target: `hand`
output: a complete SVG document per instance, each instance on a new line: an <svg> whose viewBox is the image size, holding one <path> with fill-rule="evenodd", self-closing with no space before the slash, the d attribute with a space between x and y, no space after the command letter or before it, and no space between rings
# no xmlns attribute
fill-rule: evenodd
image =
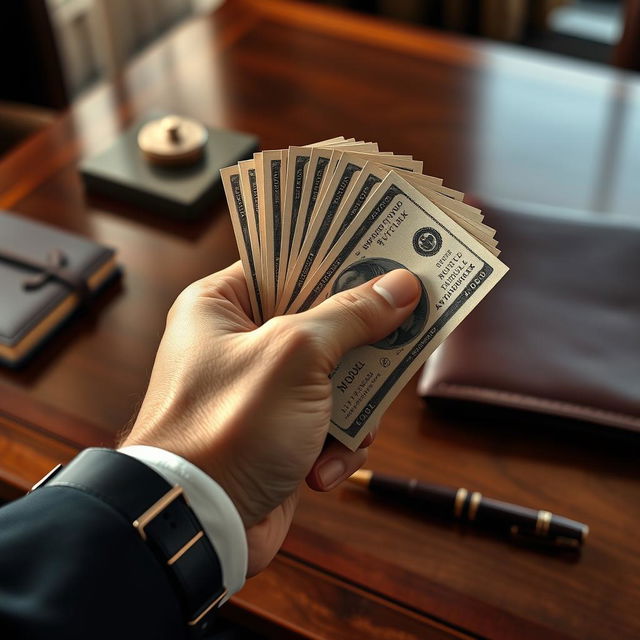
<svg viewBox="0 0 640 640"><path fill-rule="evenodd" d="M325 444L331 412L331 383L328 376L345 353L355 347L377 341L398 327L412 312L421 294L418 282L408 271L398 270L356 288L335 295L309 311L295 315L276 317L257 328L252 320L246 282L239 262L226 269L192 284L180 294L169 312L166 329L158 350L148 390L134 426L123 445L146 444L170 450L199 466L223 487L236 506L247 530L250 576L267 566L281 545L290 525L303 479L315 490L331 490L360 467L366 459L366 448L351 452L332 438Z"/></svg>

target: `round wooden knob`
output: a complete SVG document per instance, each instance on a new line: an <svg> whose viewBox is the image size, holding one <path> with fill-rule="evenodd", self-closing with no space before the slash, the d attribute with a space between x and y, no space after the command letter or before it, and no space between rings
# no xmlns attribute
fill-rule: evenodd
<svg viewBox="0 0 640 640"><path fill-rule="evenodd" d="M142 152L150 163L161 166L186 166L197 162L203 155L208 135L207 130L202 124L193 119L174 115L170 115L147 123L140 130L138 134L138 145Z"/></svg>

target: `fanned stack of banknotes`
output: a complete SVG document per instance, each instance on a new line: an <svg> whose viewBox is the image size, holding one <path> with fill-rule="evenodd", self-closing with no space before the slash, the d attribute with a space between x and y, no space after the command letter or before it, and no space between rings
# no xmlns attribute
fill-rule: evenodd
<svg viewBox="0 0 640 640"><path fill-rule="evenodd" d="M422 282L422 296L412 316L401 327L377 343L355 349L344 357L332 374L333 407L330 434L354 451L401 389L434 350L508 271L499 259L495 231L484 223L480 210L463 202L463 194L443 185L442 179L422 174L423 163L408 156L379 151L378 144L340 137L311 144L261 152L221 172L235 235L248 286L254 319L258 325L277 315L303 312L330 296L398 268L410 269Z"/></svg>

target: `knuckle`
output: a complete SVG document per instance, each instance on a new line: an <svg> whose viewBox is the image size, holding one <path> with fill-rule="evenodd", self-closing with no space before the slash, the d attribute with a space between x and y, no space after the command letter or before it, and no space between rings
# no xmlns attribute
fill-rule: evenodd
<svg viewBox="0 0 640 640"><path fill-rule="evenodd" d="M197 281L189 285L179 293L169 309L167 316L167 321L169 322L185 308L190 308L199 294L199 286Z"/></svg>
<svg viewBox="0 0 640 640"><path fill-rule="evenodd" d="M264 326L267 331L272 342L276 349L286 357L292 353L305 353L314 348L318 342L318 337L312 327L296 318L289 316L281 316L270 319Z"/></svg>
<svg viewBox="0 0 640 640"><path fill-rule="evenodd" d="M188 291L190 288L192 293L196 298L201 297L214 298L225 297L228 292L230 284L227 278L222 273L218 273L198 280L191 284L187 289Z"/></svg>
<svg viewBox="0 0 640 640"><path fill-rule="evenodd" d="M189 314L198 309L210 312L218 308L218 305L227 301L237 299L234 287L234 278L231 268L219 272L208 275L189 284L178 294L167 313L166 324L170 324L183 314Z"/></svg>
<svg viewBox="0 0 640 640"><path fill-rule="evenodd" d="M182 309L191 309L197 304L198 300L205 298L212 299L221 299L227 297L230 293L229 289L230 285L227 279L221 274L217 273L200 279L193 282L186 287L180 292L169 310L168 315L169 320Z"/></svg>

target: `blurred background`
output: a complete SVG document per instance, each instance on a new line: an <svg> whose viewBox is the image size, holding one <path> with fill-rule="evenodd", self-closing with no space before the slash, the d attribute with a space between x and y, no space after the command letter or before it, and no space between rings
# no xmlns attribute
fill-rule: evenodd
<svg viewBox="0 0 640 640"><path fill-rule="evenodd" d="M47 107L60 107L104 76L115 73L134 55L172 27L196 13L209 11L222 4L225 0L9 0L3 3L4 47L16 61L16 42L21 40L23 49L31 51L31 59L19 63L9 70L0 97L6 100L27 101ZM501 41L581 59L640 70L640 3L636 0L304 0L311 3L333 5L355 11L441 30ZM24 85L24 73L37 74L44 82Z"/></svg>
<svg viewBox="0 0 640 640"><path fill-rule="evenodd" d="M612 62L623 32L625 0L312 0L317 3L344 6L356 10L425 25L442 30L465 33L479 37L512 42L525 46L604 63Z"/></svg>
<svg viewBox="0 0 640 640"><path fill-rule="evenodd" d="M182 23L224 4L226 0L7 0L2 3L3 18L0 22L0 55L11 64L5 64L0 89L0 154L7 151L51 120L57 112L84 95L101 80L116 78L130 61ZM541 63L560 69L582 70L598 78L598 70L625 69L635 75L640 67L640 0L304 0L291 5L327 4L368 19L372 16L413 27L492 44L495 51L505 50L518 65ZM554 142L562 139L564 148L586 146L584 157L593 159L593 179L580 178L585 198L569 197L569 188L552 203L600 210L630 210L637 195L635 188L615 191L616 174L631 168L629 141L640 125L627 111L619 92L628 93L628 86L615 86L614 76L602 77L610 85L609 100L590 98L587 111L563 98L564 87L558 85L557 92L547 97L545 109L532 110L536 80L503 81L503 73L486 78L473 99L479 134L473 147L475 173L464 186L477 192L519 198L532 196L517 188L518 180L504 181L501 165L512 166L536 155L533 150L542 144L538 137L526 138L526 120L535 116L550 134L544 142L549 147L547 176L572 173L552 150ZM536 190L543 194L557 186L542 179ZM585 127L594 133L585 141ZM502 157L496 158L498 140ZM257 4L267 8L269 0Z"/></svg>

